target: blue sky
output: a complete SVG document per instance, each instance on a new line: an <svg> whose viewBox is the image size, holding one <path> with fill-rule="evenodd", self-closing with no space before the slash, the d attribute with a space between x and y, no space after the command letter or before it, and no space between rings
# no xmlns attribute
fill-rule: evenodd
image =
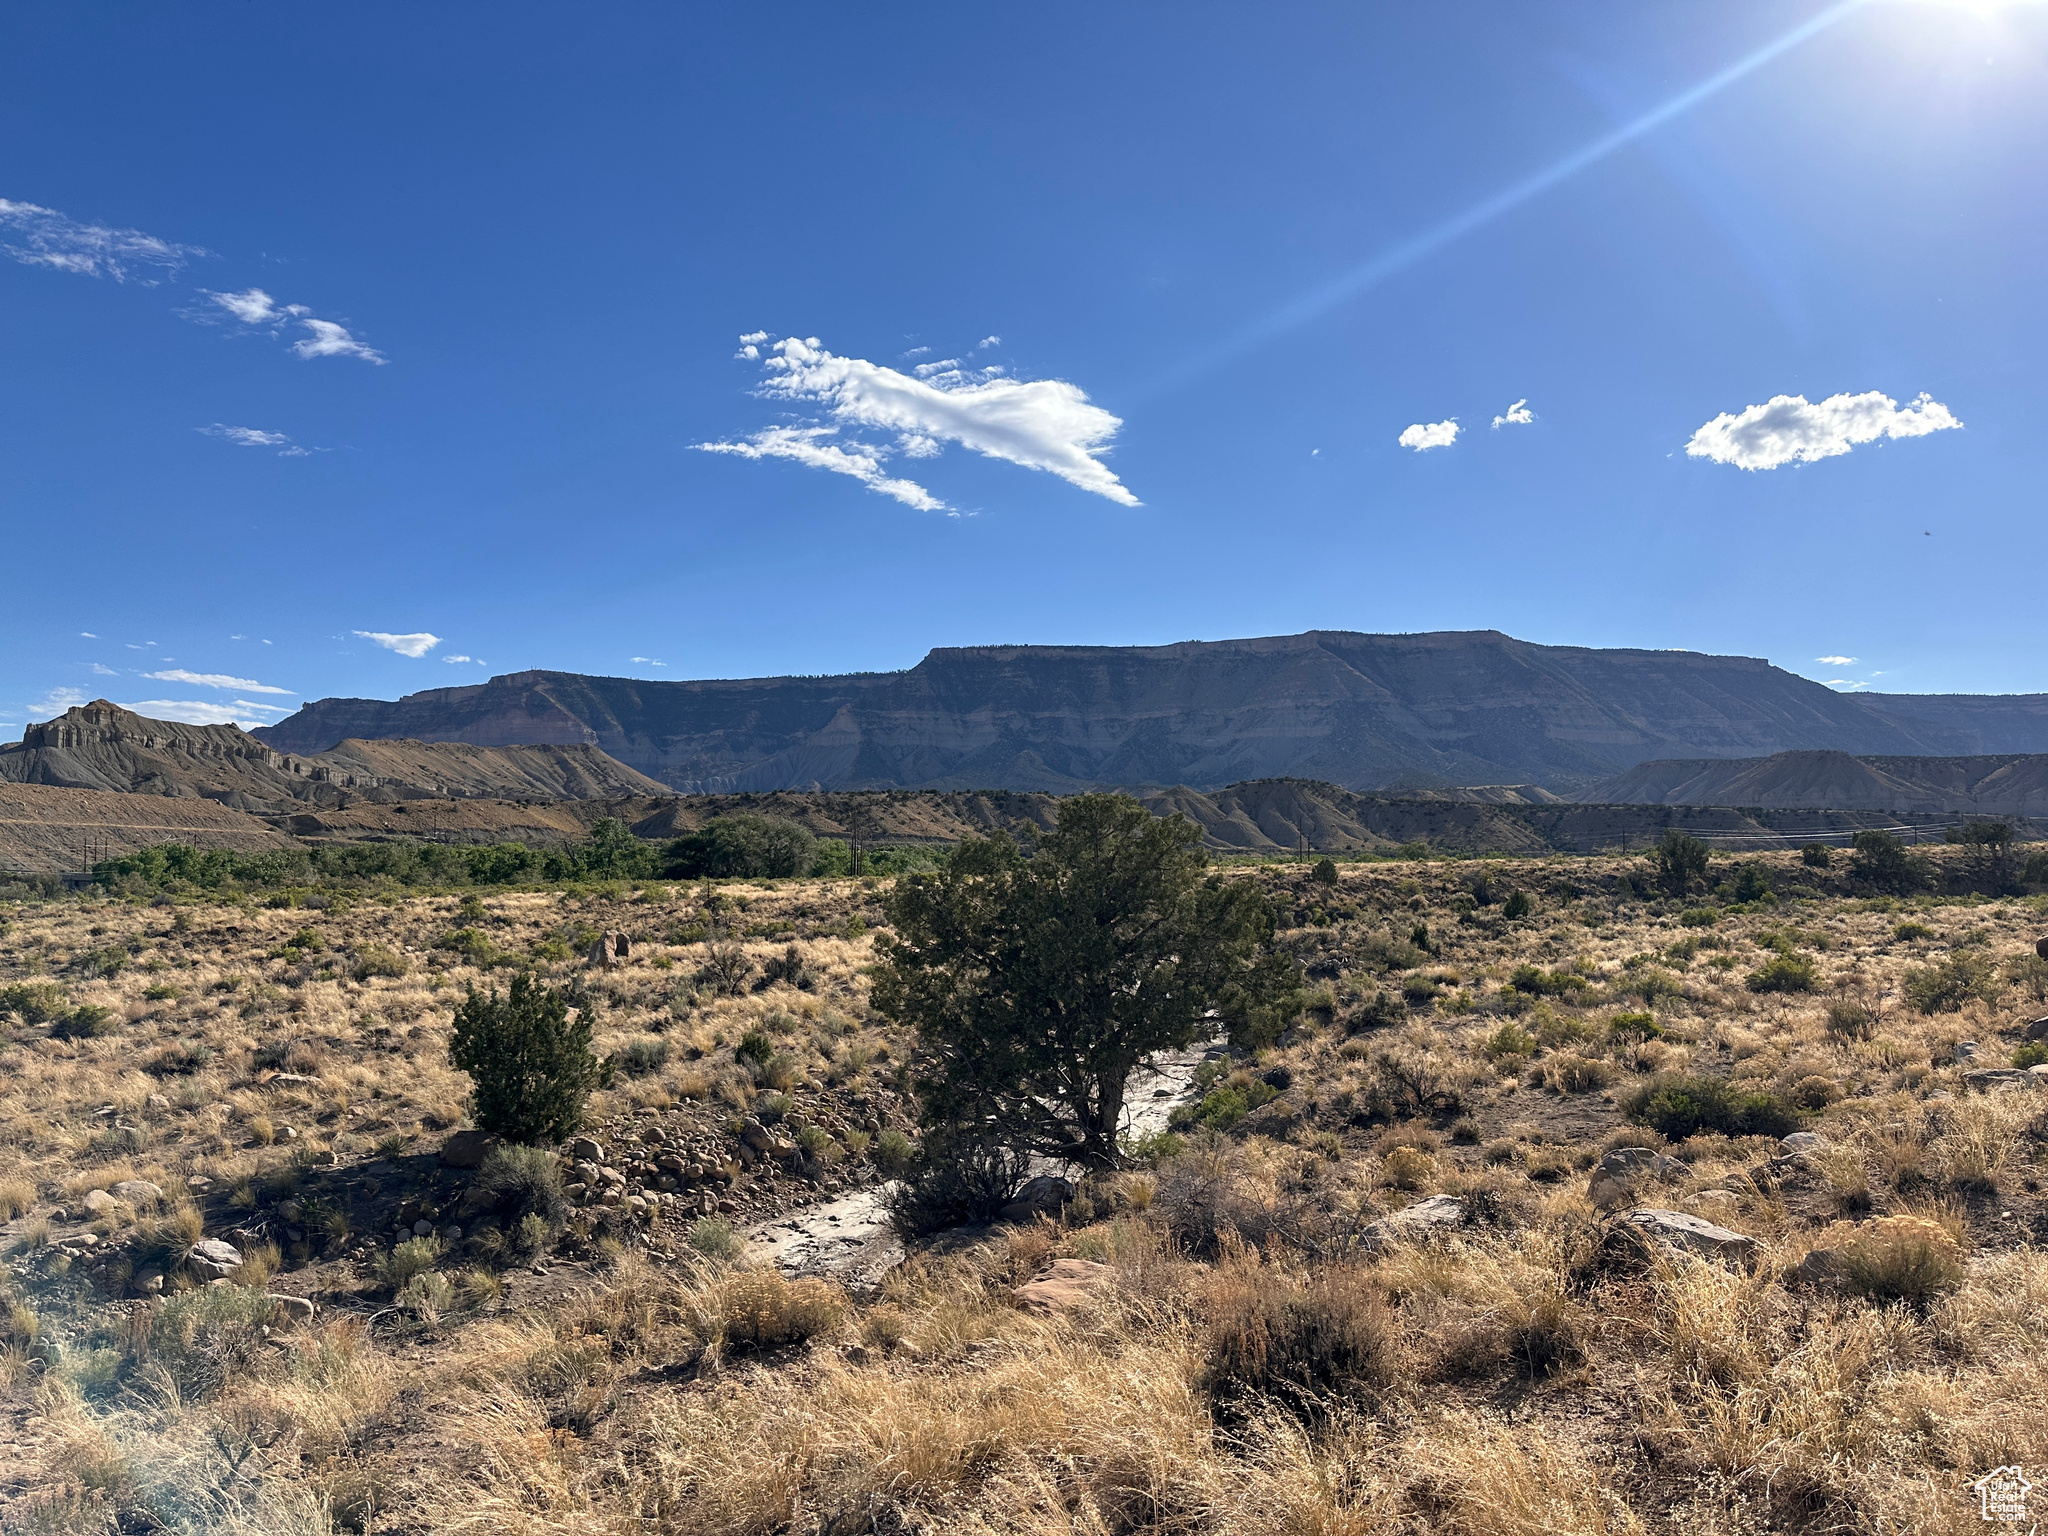
<svg viewBox="0 0 2048 1536"><path fill-rule="evenodd" d="M902 668L936 644L1142 643L1301 631L1497 628L1533 641L1759 654L1816 679L1902 691L2048 691L2030 579L2044 561L2048 7L1884 0L1852 5L1527 3L1523 5L527 6L12 5L0 20L0 498L7 643L0 653L0 737L96 694L193 718L265 719L327 694L389 696L536 666L660 678Z"/></svg>

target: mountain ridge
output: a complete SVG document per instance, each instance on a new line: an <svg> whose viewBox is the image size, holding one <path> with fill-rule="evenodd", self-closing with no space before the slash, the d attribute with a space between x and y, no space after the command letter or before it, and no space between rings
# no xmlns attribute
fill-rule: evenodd
<svg viewBox="0 0 2048 1536"><path fill-rule="evenodd" d="M535 669L389 700L323 699L252 735L287 752L323 752L345 737L593 746L680 794L871 788L998 789L1060 793L1122 784L1216 788L1253 778L1323 779L1353 790L1435 790L1460 783L1525 784L1553 792L1583 790L1641 762L1660 759L1757 757L1808 747L1869 755L1962 755L1987 734L2048 750L2048 703L2036 711L2025 696L1947 696L1914 714L1834 691L1759 659L1690 652L1535 645L1492 630L1383 635L1318 629L1301 634L1144 647L998 645L936 648L903 672L749 679L645 680Z"/></svg>

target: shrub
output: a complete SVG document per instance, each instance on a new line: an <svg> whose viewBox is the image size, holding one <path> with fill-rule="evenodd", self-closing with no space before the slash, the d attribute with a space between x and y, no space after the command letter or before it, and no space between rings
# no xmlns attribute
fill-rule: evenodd
<svg viewBox="0 0 2048 1536"><path fill-rule="evenodd" d="M1729 1136L1763 1135L1777 1137L1790 1133L1799 1123L1793 1113L1767 1090L1738 1088L1721 1079L1708 1076L1666 1076L1653 1079L1628 1095L1621 1106L1628 1117L1675 1141L1706 1130Z"/></svg>
<svg viewBox="0 0 2048 1536"><path fill-rule="evenodd" d="M1853 840L1852 876L1882 892L1897 894L1917 889L1926 882L1926 871L1922 862L1907 851L1906 846L1889 833L1873 830L1856 833Z"/></svg>
<svg viewBox="0 0 2048 1536"><path fill-rule="evenodd" d="M464 927L451 932L440 940L437 947L457 952L471 964L480 969L486 969L503 962L508 958L484 930L474 927Z"/></svg>
<svg viewBox="0 0 2048 1536"><path fill-rule="evenodd" d="M1711 848L1703 840L1674 828L1665 830L1654 850L1659 882L1671 894L1682 894L1695 882L1705 877L1711 858Z"/></svg>
<svg viewBox="0 0 2048 1536"><path fill-rule="evenodd" d="M1562 1052L1547 1058L1539 1068L1540 1081L1546 1086L1561 1094L1573 1094L1594 1091L1606 1087L1611 1080L1611 1070L1605 1062L1570 1052Z"/></svg>
<svg viewBox="0 0 2048 1536"><path fill-rule="evenodd" d="M719 996L738 996L744 993L755 966L738 943L727 941L713 941L707 947L706 961L696 974L695 983Z"/></svg>
<svg viewBox="0 0 2048 1536"><path fill-rule="evenodd" d="M699 1219L692 1227L687 1240L691 1249L701 1256L715 1262L728 1264L739 1258L744 1250L744 1241L730 1220L713 1216Z"/></svg>
<svg viewBox="0 0 2048 1536"><path fill-rule="evenodd" d="M2026 861L2020 872L2019 878L2022 883L2030 885L2048 884L2048 850L2033 853Z"/></svg>
<svg viewBox="0 0 2048 1536"><path fill-rule="evenodd" d="M1503 907L1503 916L1512 920L1526 917L1533 911L1533 902L1523 890L1518 889L1510 893Z"/></svg>
<svg viewBox="0 0 2048 1536"><path fill-rule="evenodd" d="M120 1026L109 1008L89 1004L79 1006L57 1016L50 1024L51 1037L69 1040L104 1037L116 1033Z"/></svg>
<svg viewBox="0 0 2048 1536"><path fill-rule="evenodd" d="M1876 1219L1858 1230L1836 1253L1846 1286L1855 1293L1876 1300L1922 1305L1960 1284L1963 1277L1962 1255L1957 1241L1937 1223L1920 1217L1895 1216Z"/></svg>
<svg viewBox="0 0 2048 1536"><path fill-rule="evenodd" d="M176 1041L155 1053L145 1065L144 1070L158 1077L193 1074L203 1069L214 1057L213 1048L203 1043L192 1041Z"/></svg>
<svg viewBox="0 0 2048 1536"><path fill-rule="evenodd" d="M909 1159L900 1184L887 1201L893 1224L907 1236L921 1236L953 1226L992 1221L1000 1209L1011 1201L1031 1169L1028 1155L976 1134L953 1128L933 1129Z"/></svg>
<svg viewBox="0 0 2048 1536"><path fill-rule="evenodd" d="M1965 952L1954 954L1940 964L1913 968L1906 973L1902 988L1910 1004L1923 1015L1958 1011L1973 998L1989 1002L1995 1001L2001 985L1994 963L1986 956Z"/></svg>
<svg viewBox="0 0 2048 1536"><path fill-rule="evenodd" d="M1871 1038L1875 1032L1876 1018L1872 1010L1861 1002L1848 998L1836 998L1827 1003L1824 1028L1831 1037L1847 1040L1863 1040Z"/></svg>
<svg viewBox="0 0 2048 1536"><path fill-rule="evenodd" d="M378 1257L375 1267L378 1280L395 1293L401 1291L418 1276L432 1270L442 1256L443 1246L439 1236L428 1235L409 1238L396 1244L389 1253Z"/></svg>
<svg viewBox="0 0 2048 1536"><path fill-rule="evenodd" d="M1908 920L1895 924L1890 934L1894 941L1905 942L1931 940L1936 936L1930 927L1916 921Z"/></svg>
<svg viewBox="0 0 2048 1536"><path fill-rule="evenodd" d="M1820 1110L1842 1097L1842 1089L1833 1079L1819 1074L1809 1074L1798 1081L1791 1090L1790 1097L1795 1105L1804 1110Z"/></svg>
<svg viewBox="0 0 2048 1536"><path fill-rule="evenodd" d="M1315 883L1328 887L1336 887L1339 883L1339 873L1335 861L1325 856L1315 864L1311 871L1311 878Z"/></svg>
<svg viewBox="0 0 2048 1536"><path fill-rule="evenodd" d="M1329 1266L1302 1277L1247 1263L1221 1270L1209 1287L1201 1385L1220 1396L1250 1393L1278 1397L1304 1408L1330 1395L1391 1387L1400 1377L1401 1353L1397 1323L1384 1297L1364 1269L1349 1265Z"/></svg>
<svg viewBox="0 0 2048 1536"><path fill-rule="evenodd" d="M785 1094L778 1092L769 1092L760 1096L753 1105L754 1116L765 1125L775 1125L787 1115L792 1106L792 1100Z"/></svg>
<svg viewBox="0 0 2048 1536"><path fill-rule="evenodd" d="M887 1127L876 1139L872 1155L877 1167L890 1177L899 1177L909 1165L914 1151L913 1143L902 1131Z"/></svg>
<svg viewBox="0 0 2048 1536"><path fill-rule="evenodd" d="M1816 991L1819 985L1819 977L1814 963L1809 957L1781 952L1747 977L1746 986L1752 991L1760 993L1799 993Z"/></svg>
<svg viewBox="0 0 2048 1536"><path fill-rule="evenodd" d="M771 958L763 964L760 986L764 988L782 982L806 991L816 986L816 975L804 961L797 947L792 944L787 947L783 955Z"/></svg>
<svg viewBox="0 0 2048 1536"><path fill-rule="evenodd" d="M1638 1041L1661 1037L1664 1031L1651 1012L1618 1012L1608 1022L1609 1035L1617 1040Z"/></svg>
<svg viewBox="0 0 2048 1536"><path fill-rule="evenodd" d="M667 1064L670 1054L669 1042L658 1037L646 1036L629 1041L621 1055L620 1064L630 1076L644 1076L658 1072Z"/></svg>
<svg viewBox="0 0 2048 1536"><path fill-rule="evenodd" d="M1647 1005L1653 1005L1658 998L1676 998L1684 995L1681 983L1670 972L1654 966L1645 966L1629 975L1617 988L1622 994L1636 997Z"/></svg>
<svg viewBox="0 0 2048 1536"><path fill-rule="evenodd" d="M763 1067L774 1054L774 1044L765 1033L757 1029L745 1032L733 1051L736 1061L752 1063Z"/></svg>
<svg viewBox="0 0 2048 1536"><path fill-rule="evenodd" d="M1534 1053L1535 1041L1529 1034L1510 1020L1499 1026L1482 1045L1481 1050L1489 1059L1498 1060L1503 1058L1526 1057Z"/></svg>
<svg viewBox="0 0 2048 1536"><path fill-rule="evenodd" d="M2048 1041L2038 1041L2019 1046L2013 1054L2012 1063L2015 1068L2024 1069L2048 1062Z"/></svg>
<svg viewBox="0 0 2048 1536"><path fill-rule="evenodd" d="M661 874L670 879L721 878L786 878L808 874L816 859L816 839L805 827L784 818L748 813L713 818L703 829L674 839L663 848Z"/></svg>
<svg viewBox="0 0 2048 1536"><path fill-rule="evenodd" d="M1391 1150L1383 1161L1382 1172L1388 1183L1393 1187L1405 1190L1415 1190L1421 1188L1435 1172L1435 1160L1426 1152L1411 1146L1402 1146Z"/></svg>
<svg viewBox="0 0 2048 1536"><path fill-rule="evenodd" d="M377 977L397 979L404 977L411 970L411 962L406 956L385 945L368 944L355 951L352 974L358 982Z"/></svg>
<svg viewBox="0 0 2048 1536"><path fill-rule="evenodd" d="M1681 926L1697 928L1711 927L1717 922L1720 914L1715 908L1707 906L1686 908L1678 915Z"/></svg>
<svg viewBox="0 0 2048 1536"><path fill-rule="evenodd" d="M258 1290L236 1285L202 1287L166 1298L148 1317L145 1350L154 1363L163 1369L188 1401L209 1398L236 1379L254 1373L265 1356L267 1328L276 1306Z"/></svg>
<svg viewBox="0 0 2048 1536"><path fill-rule="evenodd" d="M471 986L457 1009L449 1059L473 1079L477 1124L488 1131L520 1143L563 1139L580 1126L588 1094L605 1080L608 1065L591 1054L589 1010L581 1008L572 1021L566 994L520 974L512 980L509 996L502 997L494 990L486 997Z"/></svg>
<svg viewBox="0 0 2048 1536"><path fill-rule="evenodd" d="M771 1270L762 1270L735 1275L721 1284L714 1297L720 1337L728 1347L743 1349L772 1349L802 1343L838 1325L844 1312L840 1295L822 1280L811 1278L788 1280Z"/></svg>
<svg viewBox="0 0 2048 1536"><path fill-rule="evenodd" d="M515 1227L532 1216L542 1221L546 1237L562 1230L570 1210L562 1185L559 1160L553 1152L534 1146L503 1145L492 1148L477 1173L475 1192L491 1201L494 1215L504 1226Z"/></svg>
<svg viewBox="0 0 2048 1536"><path fill-rule="evenodd" d="M63 993L54 983L21 982L0 988L0 1015L12 1014L26 1024L33 1025L47 1023L63 1011Z"/></svg>
<svg viewBox="0 0 2048 1536"><path fill-rule="evenodd" d="M1833 849L1827 844L1814 842L1803 845L1800 849L1801 860L1805 866L1815 868L1829 868L1833 862Z"/></svg>

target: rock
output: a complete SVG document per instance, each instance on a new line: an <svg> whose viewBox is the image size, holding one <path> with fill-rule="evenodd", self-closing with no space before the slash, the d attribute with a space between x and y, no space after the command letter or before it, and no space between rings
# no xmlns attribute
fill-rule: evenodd
<svg viewBox="0 0 2048 1536"><path fill-rule="evenodd" d="M1453 1229L1462 1223L1465 1212L1464 1201L1454 1196L1441 1194L1428 1197L1372 1223L1360 1234L1360 1246L1366 1253L1378 1253L1400 1242L1419 1240L1435 1232Z"/></svg>
<svg viewBox="0 0 2048 1536"><path fill-rule="evenodd" d="M129 1179L116 1182L111 1187L111 1193L123 1201L138 1205L162 1200L164 1196L160 1187L146 1180Z"/></svg>
<svg viewBox="0 0 2048 1536"><path fill-rule="evenodd" d="M135 1290L145 1295L158 1295L163 1291L165 1284L165 1277L160 1271L148 1270L135 1275L131 1283Z"/></svg>
<svg viewBox="0 0 2048 1536"><path fill-rule="evenodd" d="M588 1136L580 1136L571 1140L564 1149L565 1157L574 1162L586 1162L602 1165L607 1161L607 1152L603 1144Z"/></svg>
<svg viewBox="0 0 2048 1536"><path fill-rule="evenodd" d="M1808 1253L1800 1263L1787 1271L1785 1278L1786 1284L1814 1286L1830 1284L1840 1275L1842 1267L1840 1257L1834 1249L1816 1248Z"/></svg>
<svg viewBox="0 0 2048 1536"><path fill-rule="evenodd" d="M1019 1308L1043 1315L1051 1315L1085 1306L1093 1293L1114 1277L1110 1266L1079 1259L1067 1258L1054 1261L1031 1281L1015 1290L1014 1298Z"/></svg>
<svg viewBox="0 0 2048 1536"><path fill-rule="evenodd" d="M119 1208L122 1202L104 1189L94 1189L87 1192L83 1199L84 1206L94 1216L104 1216Z"/></svg>
<svg viewBox="0 0 2048 1536"><path fill-rule="evenodd" d="M411 1224L410 1231L412 1236L419 1237L428 1237L435 1231L432 1222L422 1217Z"/></svg>
<svg viewBox="0 0 2048 1536"><path fill-rule="evenodd" d="M1980 1058L1981 1048L1977 1041L1958 1041L1954 1047L1953 1059L1958 1064L1966 1064L1974 1062Z"/></svg>
<svg viewBox="0 0 2048 1536"><path fill-rule="evenodd" d="M997 1212L998 1221L1018 1222L1029 1221L1040 1215L1054 1215L1075 1198L1075 1186L1066 1179L1053 1175L1038 1175L1030 1179L1020 1188L1015 1197Z"/></svg>
<svg viewBox="0 0 2048 1536"><path fill-rule="evenodd" d="M171 1107L168 1097L160 1093L152 1093L146 1096L145 1103L149 1109L157 1111L166 1111Z"/></svg>
<svg viewBox="0 0 2048 1536"><path fill-rule="evenodd" d="M243 1256L234 1246L220 1239L204 1239L192 1246L184 1262L197 1278L208 1281L231 1278L242 1266Z"/></svg>
<svg viewBox="0 0 2048 1536"><path fill-rule="evenodd" d="M1963 1080L1967 1088L1973 1091L1987 1094L2012 1091L2033 1086L2037 1080L2027 1071L2009 1068L1984 1068L1965 1073Z"/></svg>
<svg viewBox="0 0 2048 1536"><path fill-rule="evenodd" d="M480 1167L490 1151L502 1143L502 1138L478 1129L467 1129L456 1132L445 1141L439 1155L442 1166L460 1169L474 1169Z"/></svg>
<svg viewBox="0 0 2048 1536"><path fill-rule="evenodd" d="M459 1225L451 1224L443 1229L441 1235L444 1241L449 1244L459 1243L463 1237L463 1230Z"/></svg>
<svg viewBox="0 0 2048 1536"><path fill-rule="evenodd" d="M1761 1244L1755 1239L1716 1225L1697 1216L1667 1209L1638 1207L1620 1218L1628 1227L1643 1238L1708 1259L1748 1266L1761 1251Z"/></svg>
<svg viewBox="0 0 2048 1536"><path fill-rule="evenodd" d="M287 1142L297 1140L300 1134L296 1128L286 1124L277 1133L279 1139Z"/></svg>
<svg viewBox="0 0 2048 1536"><path fill-rule="evenodd" d="M1587 1189L1588 1197L1598 1209L1611 1209L1628 1203L1634 1198L1633 1186L1637 1180L1645 1178L1674 1178L1684 1176L1690 1172L1685 1164L1648 1148L1628 1146L1614 1149L1603 1155L1591 1173Z"/></svg>
<svg viewBox="0 0 2048 1536"><path fill-rule="evenodd" d="M737 1203L730 1199L720 1199L715 1202L716 1213L723 1215L733 1215L738 1213Z"/></svg>
<svg viewBox="0 0 2048 1536"><path fill-rule="evenodd" d="M2048 1040L2048 1015L2030 1021L2024 1026L2023 1035L2024 1039L2029 1042Z"/></svg>
<svg viewBox="0 0 2048 1536"><path fill-rule="evenodd" d="M630 956L631 942L624 933L609 931L600 935L589 951L589 961L592 965L604 968L612 968L624 962Z"/></svg>
<svg viewBox="0 0 2048 1536"><path fill-rule="evenodd" d="M1688 1208L1732 1209L1739 1204L1739 1196L1726 1189L1710 1188L1695 1192L1681 1203Z"/></svg>
<svg viewBox="0 0 2048 1536"><path fill-rule="evenodd" d="M1825 1137L1813 1132L1796 1132L1781 1138L1780 1145L1785 1151L1795 1153L1810 1153L1825 1150L1830 1144Z"/></svg>
<svg viewBox="0 0 2048 1536"><path fill-rule="evenodd" d="M2038 1063L2026 1069L2028 1074L2039 1082L2048 1081L2048 1063Z"/></svg>
<svg viewBox="0 0 2048 1536"><path fill-rule="evenodd" d="M67 1249L86 1250L96 1247L100 1240L98 1234L90 1231L81 1231L61 1239L57 1246Z"/></svg>
<svg viewBox="0 0 2048 1536"><path fill-rule="evenodd" d="M264 1299L274 1304L277 1321L310 1325L314 1317L315 1307L311 1300L302 1297L269 1293Z"/></svg>

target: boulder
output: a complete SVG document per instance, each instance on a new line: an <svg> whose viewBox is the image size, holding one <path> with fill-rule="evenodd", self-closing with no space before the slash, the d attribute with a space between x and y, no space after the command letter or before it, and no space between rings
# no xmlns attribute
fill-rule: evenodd
<svg viewBox="0 0 2048 1536"><path fill-rule="evenodd" d="M565 1156L572 1162L587 1162L601 1165L607 1161L607 1151L603 1144L588 1136L578 1136L570 1141L564 1149Z"/></svg>
<svg viewBox="0 0 2048 1536"><path fill-rule="evenodd" d="M231 1278L242 1266L243 1256L233 1245L219 1239L203 1239L192 1247L186 1258L186 1265L197 1278L208 1281Z"/></svg>
<svg viewBox="0 0 2048 1536"><path fill-rule="evenodd" d="M1787 1153L1811 1153L1825 1150L1830 1144L1826 1138L1816 1133L1803 1131L1793 1133L1781 1138L1780 1145Z"/></svg>
<svg viewBox="0 0 2048 1536"><path fill-rule="evenodd" d="M147 1270L135 1275L131 1283L136 1291L144 1295L158 1295L164 1290L165 1277L161 1271Z"/></svg>
<svg viewBox="0 0 2048 1536"><path fill-rule="evenodd" d="M474 1169L480 1167L491 1149L503 1143L501 1138L479 1129L467 1129L455 1133L445 1141L439 1156L443 1166L460 1169Z"/></svg>
<svg viewBox="0 0 2048 1536"><path fill-rule="evenodd" d="M1986 1068L1965 1072L1963 1080L1967 1088L1973 1091L1987 1094L2013 1091L2031 1087L2038 1081L2029 1071L2010 1068Z"/></svg>
<svg viewBox="0 0 2048 1536"><path fill-rule="evenodd" d="M2023 1038L2029 1042L2048 1040L2048 1015L2030 1021L2023 1027Z"/></svg>
<svg viewBox="0 0 2048 1536"><path fill-rule="evenodd" d="M589 951L589 960L592 965L602 968L612 968L622 963L630 956L631 942L625 934L615 931L609 931L600 935Z"/></svg>
<svg viewBox="0 0 2048 1536"><path fill-rule="evenodd" d="M1017 1289L1013 1297L1021 1309L1048 1316L1083 1307L1089 1302L1093 1293L1111 1280L1113 1272L1108 1265L1072 1258L1065 1258L1054 1261L1029 1282Z"/></svg>
<svg viewBox="0 0 2048 1536"><path fill-rule="evenodd" d="M1648 1148L1629 1146L1614 1149L1603 1155L1592 1171L1586 1193L1597 1209L1610 1209L1629 1203L1633 1198L1633 1187L1639 1179L1683 1177L1690 1172L1685 1164Z"/></svg>
<svg viewBox="0 0 2048 1536"><path fill-rule="evenodd" d="M94 1189L87 1192L83 1198L83 1204L94 1217L104 1216L119 1208L122 1202L104 1189Z"/></svg>
<svg viewBox="0 0 2048 1536"><path fill-rule="evenodd" d="M1428 1197L1369 1224L1360 1235L1360 1249L1370 1254L1380 1253L1399 1243L1423 1239L1434 1233L1452 1230L1462 1223L1465 1213L1464 1202L1456 1196L1441 1194Z"/></svg>
<svg viewBox="0 0 2048 1536"><path fill-rule="evenodd" d="M1969 1064L1981 1059L1982 1049L1978 1041L1960 1041L1955 1044L1953 1051L1953 1059L1958 1064Z"/></svg>
<svg viewBox="0 0 2048 1536"><path fill-rule="evenodd" d="M1709 1188L1695 1192L1681 1203L1690 1210L1714 1209L1723 1210L1734 1209L1739 1203L1739 1197L1729 1190L1718 1188Z"/></svg>
<svg viewBox="0 0 2048 1536"><path fill-rule="evenodd" d="M1697 1216L1667 1209L1638 1207L1621 1218L1626 1227L1642 1238L1668 1248L1684 1251L1702 1258L1749 1267L1761 1251L1761 1244L1755 1239L1716 1225Z"/></svg>
<svg viewBox="0 0 2048 1536"><path fill-rule="evenodd" d="M316 1307L310 1299L291 1295L269 1294L264 1299L274 1305L276 1321L288 1323L311 1324Z"/></svg>
<svg viewBox="0 0 2048 1536"><path fill-rule="evenodd" d="M743 1122L740 1134L743 1144L759 1152L767 1153L773 1151L779 1138L757 1119L750 1117Z"/></svg>
<svg viewBox="0 0 2048 1536"><path fill-rule="evenodd" d="M116 1182L109 1191L119 1199L137 1205L163 1200L163 1192L160 1187L148 1181L137 1179L129 1179Z"/></svg>
<svg viewBox="0 0 2048 1536"><path fill-rule="evenodd" d="M1027 1181L1018 1191L1013 1199L997 1212L997 1220L1015 1222L1030 1221L1041 1215L1055 1215L1076 1197L1075 1186L1064 1178L1052 1175L1038 1175Z"/></svg>

